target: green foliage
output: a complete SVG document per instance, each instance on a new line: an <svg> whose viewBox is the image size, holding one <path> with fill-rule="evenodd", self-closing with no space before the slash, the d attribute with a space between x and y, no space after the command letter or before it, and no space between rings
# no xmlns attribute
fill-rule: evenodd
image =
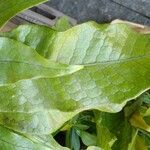
<svg viewBox="0 0 150 150"><path fill-rule="evenodd" d="M71 129L67 131L66 136L66 146L74 150L79 150L80 148L80 140L78 135L76 131L76 129L72 128Z"/></svg>
<svg viewBox="0 0 150 150"><path fill-rule="evenodd" d="M41 3L46 1L48 0L30 0L32 1L24 0L0 0L0 19L1 17L0 22L0 28L10 19L14 16L21 11L31 7L33 6Z"/></svg>
<svg viewBox="0 0 150 150"><path fill-rule="evenodd" d="M45 137L40 137L37 135L38 136L32 135L26 135L14 132L14 131L9 129L2 126L0 126L0 148L4 150L36 150L55 150L53 149L57 148L57 150L69 150L66 148L64 148L57 144L51 135L48 136L44 138Z"/></svg>
<svg viewBox="0 0 150 150"><path fill-rule="evenodd" d="M61 17L60 19L58 19L53 28L54 29L58 31L64 31L72 27L71 23L69 22L69 18L65 16Z"/></svg>
<svg viewBox="0 0 150 150"><path fill-rule="evenodd" d="M139 150L147 150L150 145L150 138L149 134L150 130L150 98L148 90L150 86L150 35L139 32L132 25L124 23L108 24L100 25L94 22L88 22L71 28L66 20L62 19L52 29L47 27L35 25L23 25L7 33L0 33L0 106L0 148L12 150L26 150L30 149L45 150L62 149L66 150L69 148L73 150L79 150L83 148L89 150ZM24 9L42 1L23 2L20 7L14 5L16 1L2 1L0 8L1 11L12 6L11 13L6 12L0 14L4 19L0 23L1 26L16 13ZM65 132L64 141L66 148L59 145L53 138L56 135L61 131Z"/></svg>

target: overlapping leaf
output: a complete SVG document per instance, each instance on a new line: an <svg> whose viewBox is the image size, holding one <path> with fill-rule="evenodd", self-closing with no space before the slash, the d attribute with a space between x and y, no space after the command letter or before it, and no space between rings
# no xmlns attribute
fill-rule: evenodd
<svg viewBox="0 0 150 150"><path fill-rule="evenodd" d="M73 72L77 71L83 67L81 66L69 66L60 64L53 62L51 62L47 60L42 57L35 51L29 47L23 44L8 38L1 37L0 40L0 54L1 52L0 59L0 85L11 83L15 82L19 80L33 78L50 77L54 77L61 76L65 74L69 74Z"/></svg>
<svg viewBox="0 0 150 150"><path fill-rule="evenodd" d="M45 0L34 0L30 1L24 0L0 0L0 19L1 17L0 22L0 28L10 19L15 15L21 11L25 9L29 8L33 6L41 3L47 1Z"/></svg>
<svg viewBox="0 0 150 150"><path fill-rule="evenodd" d="M30 24L32 25L22 25L15 29L10 32L6 33L1 33L0 32L1 36L5 36L16 40L21 42L29 46L33 49L37 49L35 50L41 55L45 57L46 53L49 51L51 43L52 42L54 37L56 33L56 31L55 30L44 26L34 25Z"/></svg>
<svg viewBox="0 0 150 150"><path fill-rule="evenodd" d="M93 108L109 112L115 112L120 111L127 101L136 97L149 88L150 82L150 72L149 68L150 58L149 35L142 35L133 30L128 26L123 24L105 25L100 26L94 23L86 23L72 28L66 31L58 33L47 28L30 25L20 27L5 36L18 40L35 49L41 54L47 58L65 63L82 64L89 64L84 66L84 68L72 74L59 77L51 78L48 73L44 75L42 79L35 79L17 82L11 85L3 86L0 87L0 97L2 105L1 106L1 112L0 123L20 131L23 127L24 132L38 133L36 132L47 134L56 130L71 117L77 113L84 110ZM59 112L64 115L62 116L57 125L58 120L55 112ZM20 125L20 118L24 118L24 122ZM55 54L59 55L58 59L54 59ZM36 67L31 69L36 73ZM43 118L44 125L39 120ZM4 121L6 117L10 121ZM39 34L39 30L44 34ZM70 62L70 58L75 61ZM12 119L14 120L14 124L12 124ZM37 32L40 36L36 36ZM45 43L45 47L41 48ZM45 42L41 42L44 40L45 38ZM48 71L52 71L50 68Z"/></svg>
<svg viewBox="0 0 150 150"><path fill-rule="evenodd" d="M6 36L15 39L24 43L30 46L35 49L43 56L51 60L69 64L93 64L97 63L118 61L119 62L122 60L127 61L131 61L131 59L137 59L149 54L150 48L150 41L149 43L150 38L149 34L142 34L137 31L136 32L136 28L131 26L124 23L110 24L106 24L100 25L93 22L87 22L69 29L63 32L58 32L43 26L24 25L19 27L15 29L9 33L2 34L2 36Z"/></svg>

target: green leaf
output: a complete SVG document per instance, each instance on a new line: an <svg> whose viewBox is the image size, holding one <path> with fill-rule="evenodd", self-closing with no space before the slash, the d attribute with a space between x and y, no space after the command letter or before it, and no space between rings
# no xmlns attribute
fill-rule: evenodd
<svg viewBox="0 0 150 150"><path fill-rule="evenodd" d="M72 118L70 122L69 120L69 124L78 130L83 130L81 131L85 130L89 129L89 128L94 126L96 124L93 122L94 118L93 120L94 115L93 117L93 112L91 111L84 111L80 113L73 118Z"/></svg>
<svg viewBox="0 0 150 150"><path fill-rule="evenodd" d="M145 131L150 132L150 126L145 122L143 118L140 114L139 112L135 112L130 119L130 122L132 126L145 130Z"/></svg>
<svg viewBox="0 0 150 150"><path fill-rule="evenodd" d="M145 48L149 55L150 47L149 42L150 36L148 35L144 35L137 32L129 26L125 24L123 24L99 25L93 22L89 22L74 27L62 33L58 33L55 37L55 38L52 44L52 48L49 54L48 58L52 60L64 63L71 64L92 64L98 62L100 63L117 61L117 62L122 60L125 61L129 61L132 59L130 58L135 59L139 57L144 56L145 52Z"/></svg>
<svg viewBox="0 0 150 150"><path fill-rule="evenodd" d="M90 146L86 149L89 150L104 150L99 147L95 146Z"/></svg>
<svg viewBox="0 0 150 150"><path fill-rule="evenodd" d="M138 136L136 137L135 150L148 150L148 149L145 144L143 140L140 136Z"/></svg>
<svg viewBox="0 0 150 150"><path fill-rule="evenodd" d="M99 25L93 22L89 22L74 27L66 31L62 32L56 32L56 31L51 34L52 29L48 32L46 28L46 32L50 34L50 39L46 39L46 54L42 50L42 56L47 57L52 60L57 61L63 62L61 58L62 58L66 61L63 63L68 63L69 56L73 54L73 60L72 64L80 64L78 59L80 59L82 65L85 64L93 63L93 64L85 66L84 73L91 78L96 82L96 86L98 85L109 100L115 102L124 102L125 105L125 100L129 100L134 98L138 96L149 88L150 81L149 76L150 73L149 68L149 62L150 60L149 55L150 51L149 40L150 36L148 35L141 34L135 31L129 26L124 24ZM43 28L30 26L25 26L28 32L24 28L19 28L13 31L9 34L5 35L23 42L28 45L34 45L34 48L39 52L43 44L44 43L39 40L44 38L46 33L39 36L34 36ZM57 60L53 57L56 53L61 56ZM81 59L84 54L89 59ZM98 53L100 50L100 56L93 53L97 51ZM38 39L34 38L33 42L30 37L38 37ZM82 42L83 37L88 38ZM105 43L103 46L103 42L106 37ZM74 51L74 46L76 51L77 52L71 52ZM25 36L20 36L25 34L23 33L26 32ZM97 56L97 60L93 59ZM24 37L23 40L19 37ZM88 56L86 53L88 49ZM79 38L81 40L75 40ZM34 41L39 41L33 43ZM134 45L131 43L136 43Z"/></svg>
<svg viewBox="0 0 150 150"><path fill-rule="evenodd" d="M106 139L104 138L108 137L107 140L109 140L111 145L106 149L110 149L111 146L111 148L112 150L116 150L120 149L123 150L127 150L128 148L128 146L132 139L131 132L132 134L132 128L130 124L128 122L124 115L123 111L114 114L101 112L102 113L97 114L98 119L99 117L99 122L100 124L103 128L105 132L105 134L100 134L101 138ZM104 143L105 144L109 142ZM101 133L100 130L99 132ZM107 132L107 137L106 135ZM103 136L104 135L106 136Z"/></svg>
<svg viewBox="0 0 150 150"><path fill-rule="evenodd" d="M21 11L22 11L33 6L44 2L48 0L34 0L30 1L24 0L0 0L0 19L1 17L0 22L0 28L10 19L14 16Z"/></svg>
<svg viewBox="0 0 150 150"><path fill-rule="evenodd" d="M71 128L71 129L67 131L66 142L67 147L71 148L71 150L80 150L80 142L79 137L75 129L73 128Z"/></svg>
<svg viewBox="0 0 150 150"><path fill-rule="evenodd" d="M69 18L65 16L62 17L58 19L53 27L53 29L57 30L58 31L65 31L73 26L71 24L69 21Z"/></svg>
<svg viewBox="0 0 150 150"><path fill-rule="evenodd" d="M136 150L136 149L139 144L139 148L142 147L144 148L146 144L144 144L144 140L143 143L141 140L142 140L145 138L145 134L144 133L142 139L139 141L137 141L138 134L138 130L136 131L134 130L128 122L126 116L124 116L124 110L121 111L121 112L114 114L107 113L101 112L102 113L97 112L95 113L97 120L98 118L99 125L103 126L104 127L108 130L109 128L109 132L114 135L115 135L117 139L116 141L111 144L113 144L111 149L114 150L119 150L117 149L126 150ZM99 139L103 138L104 139L109 135L100 131L102 130L97 131L102 134L101 135L99 134L101 137L97 138ZM133 108L133 106L137 107L136 106L133 102L130 108ZM107 148L105 146L104 150ZM106 142L107 144L108 146L108 142ZM128 107L129 109L129 106L125 106ZM140 133L139 133L140 135L142 134ZM111 137L110 135L109 137ZM106 136L103 136L104 135ZM105 142L104 143L105 145Z"/></svg>
<svg viewBox="0 0 150 150"><path fill-rule="evenodd" d="M116 150L120 149L123 150L127 150L128 146L132 139L131 134L132 132L132 128L131 128L129 123L126 121L122 123L119 127L117 137L118 140L115 142L112 148L112 150Z"/></svg>
<svg viewBox="0 0 150 150"><path fill-rule="evenodd" d="M116 137L112 134L109 132L111 131L107 130L109 129L103 126L99 125L97 128L98 135L97 138L97 142L98 146L102 147L104 150L111 150L112 145L113 145L116 140Z"/></svg>
<svg viewBox="0 0 150 150"><path fill-rule="evenodd" d="M64 65L49 61L40 56L36 51L25 45L21 43L14 40L3 37L0 37L0 54L1 52L0 59L0 85L16 82L16 81L24 79L37 78L55 77L73 73L73 72L77 71L83 67L77 66L70 66Z"/></svg>
<svg viewBox="0 0 150 150"><path fill-rule="evenodd" d="M83 143L87 146L92 146L96 145L96 136L87 132L83 131L80 131L80 134L79 134Z"/></svg>
<svg viewBox="0 0 150 150"><path fill-rule="evenodd" d="M135 149L137 134L138 136L138 130L134 131L136 130L133 130L132 137L132 139L128 146L128 150L137 150Z"/></svg>
<svg viewBox="0 0 150 150"><path fill-rule="evenodd" d="M136 111L137 111L143 107L141 107L142 103L142 100L141 95L140 97L136 99L137 100L130 102L132 103L128 105L128 103L124 109L125 116L129 118L130 118L132 114Z"/></svg>
<svg viewBox="0 0 150 150"><path fill-rule="evenodd" d="M105 119L101 116L102 114L101 112L95 111L95 119L97 131L97 145L103 149L106 150L111 150L112 145L113 145L116 140L116 137L109 131L108 127L104 126L103 125L103 119Z"/></svg>
<svg viewBox="0 0 150 150"><path fill-rule="evenodd" d="M133 132L132 139L131 143L129 143L128 150L148 150L146 145L145 145L144 141L138 134L139 131L137 130Z"/></svg>
<svg viewBox="0 0 150 150"><path fill-rule="evenodd" d="M33 132L42 131L38 128L34 129L34 124L29 128L28 125L35 121L34 117L40 116L35 125L36 127L38 122L48 126L48 128L43 128L43 130L46 129L46 132L50 132L56 130L61 126L68 120L74 115L84 110L91 109L98 109L104 111L113 112L120 111L125 104L128 99L134 98L136 93L138 89L129 90L132 84L125 85L124 88L120 85L124 85L121 83L119 84L117 80L111 81L113 77L105 78L103 72L108 73L109 70L114 73L116 73L116 71L107 66L95 65L97 66L87 66L83 69L73 74L68 75L49 79L37 79L20 81L13 84L4 86L0 86L0 95L1 105L0 111L2 112L0 115L0 123L6 125L14 127L11 122L5 121L6 119L11 120L13 119L15 123L14 124L18 126L18 122L22 122L20 119L25 117L26 118L22 124L25 128L35 131ZM58 115L63 116L58 120ZM42 117L43 122L40 121L41 117ZM116 87L112 85L116 83ZM126 98L122 96L122 95L126 95ZM136 85L139 85L138 81ZM42 111L44 113L38 113ZM100 80L101 76L103 78ZM148 82L145 83L148 84Z"/></svg>
<svg viewBox="0 0 150 150"><path fill-rule="evenodd" d="M150 126L150 116L147 116L143 118L146 123Z"/></svg>
<svg viewBox="0 0 150 150"><path fill-rule="evenodd" d="M145 113L144 116L147 117L145 116L150 116L150 108L148 108Z"/></svg>
<svg viewBox="0 0 150 150"><path fill-rule="evenodd" d="M8 36L11 38L21 41L30 46L34 45L34 48L38 51L40 46L41 48L43 44L43 38L46 37L45 45L46 51L45 57L46 57L52 60L57 61L64 63L75 64L86 64L100 62L106 62L110 61L111 62L115 61L120 62L121 60L128 61L136 59L143 57L148 54L149 54L150 48L149 40L150 38L149 34L144 35L136 31L131 26L124 23L108 24L100 25L93 22L88 22L71 28L66 31L62 32L53 31L50 29L40 26L39 27L31 25L21 26L19 28L15 29L11 32L2 36ZM48 40L47 35L50 35ZM32 38L34 34L33 41ZM36 41L35 43L35 39L37 39Z"/></svg>
<svg viewBox="0 0 150 150"><path fill-rule="evenodd" d="M47 136L47 141L43 141L43 137L42 139L37 136L38 137L34 136L26 135L21 135L10 130L4 127L0 126L0 148L6 150L37 150L56 150L54 149L61 150L67 150L69 149L65 148L62 147L58 144L56 142L52 137L50 134L48 138ZM50 144L47 144L48 143Z"/></svg>
<svg viewBox="0 0 150 150"><path fill-rule="evenodd" d="M22 25L13 30L9 32L4 33L0 33L1 36L8 37L12 39L14 39L25 44L29 46L33 49L37 49L36 50L40 55L45 57L46 58L48 51L50 51L51 42L52 42L55 36L56 32L54 29L49 28L45 26L35 25L29 24L31 25Z"/></svg>
<svg viewBox="0 0 150 150"><path fill-rule="evenodd" d="M140 136L143 140L148 150L150 150L150 134L146 132L145 132L143 129L140 135ZM143 133L143 131L144 131L144 132Z"/></svg>
<svg viewBox="0 0 150 150"><path fill-rule="evenodd" d="M150 91L146 92L142 95L143 102L145 102L145 103L150 105L150 92L149 94Z"/></svg>

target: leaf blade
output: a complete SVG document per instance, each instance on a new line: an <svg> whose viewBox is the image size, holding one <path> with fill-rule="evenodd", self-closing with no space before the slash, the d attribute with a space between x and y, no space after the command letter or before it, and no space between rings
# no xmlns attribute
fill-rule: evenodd
<svg viewBox="0 0 150 150"><path fill-rule="evenodd" d="M0 0L0 5L1 3L0 8L1 11L0 16L1 20L0 21L0 29L3 25L4 26L5 23L14 16L21 11L31 7L33 6L41 3L46 1L48 0L34 0L30 1L22 0L19 1L15 0L4 0L6 1Z"/></svg>
<svg viewBox="0 0 150 150"><path fill-rule="evenodd" d="M71 66L60 64L53 62L51 62L45 59L38 54L37 55L36 51L25 45L14 40L8 38L2 37L0 37L0 54L1 52L0 59L0 69L1 67L0 74L0 85L2 85L17 82L18 80L35 78L50 77L52 77L64 75L76 71L83 67Z"/></svg>

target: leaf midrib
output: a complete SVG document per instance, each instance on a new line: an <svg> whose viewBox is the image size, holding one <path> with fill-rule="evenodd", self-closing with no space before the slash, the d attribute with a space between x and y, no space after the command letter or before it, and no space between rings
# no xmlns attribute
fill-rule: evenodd
<svg viewBox="0 0 150 150"><path fill-rule="evenodd" d="M30 63L25 61L15 61L15 60L0 60L0 62L2 62L2 63L9 63L9 62L12 62L12 63L18 63L19 64L19 63L26 64L32 66L42 67L43 68L49 69L52 68L52 69L56 69L56 70L60 69L60 67L57 68L57 66L54 67L48 66L47 68L46 66L43 65L33 64L33 63ZM65 68L62 68L62 69L66 70ZM68 69L67 70L68 70Z"/></svg>
<svg viewBox="0 0 150 150"><path fill-rule="evenodd" d="M106 64L117 63L127 62L131 61L135 61L139 59L144 59L142 58L150 57L150 53L149 55L144 55L136 57L128 58L124 59L112 60L99 62L95 63L81 64L70 64L70 66L77 65L81 65L85 66L96 65ZM51 68L56 69L60 69L60 67L57 68L56 66L54 67L50 67L52 66L47 67L43 65L41 65L30 63L25 61L21 61L9 60L2 60L1 58L0 62L2 62L6 63L4 62L8 63L9 62L16 63L29 64L27 65L42 67L47 69Z"/></svg>
<svg viewBox="0 0 150 150"><path fill-rule="evenodd" d="M95 63L91 63L85 64L84 65L85 66L100 65L103 64L113 64L117 63L115 64L120 63L126 62L135 61L139 59L148 58L150 57L150 54L147 55L144 55L136 57L128 58L124 59L112 60L99 62ZM78 65L83 65L84 64L81 64Z"/></svg>

